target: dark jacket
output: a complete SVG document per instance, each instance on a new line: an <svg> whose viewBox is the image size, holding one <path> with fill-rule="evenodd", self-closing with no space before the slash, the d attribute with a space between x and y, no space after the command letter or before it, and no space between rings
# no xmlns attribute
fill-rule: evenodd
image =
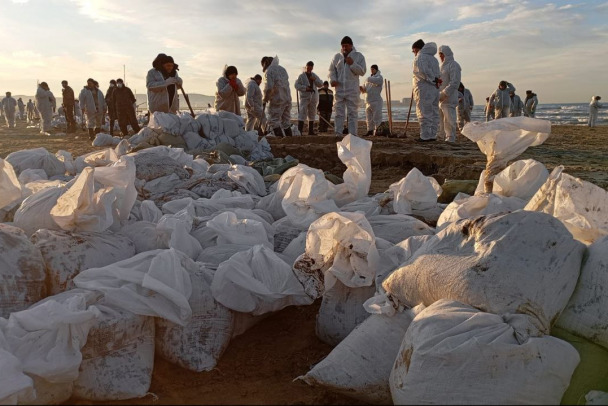
<svg viewBox="0 0 608 406"><path fill-rule="evenodd" d="M333 105L333 91L330 89L319 88L318 91L319 96L319 100L317 108L318 111L332 111Z"/></svg>
<svg viewBox="0 0 608 406"><path fill-rule="evenodd" d="M116 87L111 95L113 100L112 105L115 107L116 111L120 111L128 109L133 109L133 103L137 102L133 93L130 88L126 87L121 87L123 88Z"/></svg>
<svg viewBox="0 0 608 406"><path fill-rule="evenodd" d="M66 87L62 89L62 93L63 101L64 106L74 106L75 102L75 97L73 89L69 86L66 86Z"/></svg>
<svg viewBox="0 0 608 406"><path fill-rule="evenodd" d="M112 102L112 97L113 93L116 88L117 87L108 87L108 89L105 95L106 104L108 105L108 109L114 109L114 105Z"/></svg>

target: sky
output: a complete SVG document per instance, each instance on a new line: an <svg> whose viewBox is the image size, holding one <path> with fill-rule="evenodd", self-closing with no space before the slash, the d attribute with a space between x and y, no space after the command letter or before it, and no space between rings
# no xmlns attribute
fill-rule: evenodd
<svg viewBox="0 0 608 406"><path fill-rule="evenodd" d="M522 98L528 88L536 92L540 103L588 103L592 95L608 94L608 1L434 0L309 0L305 1L163 0L0 0L0 26L2 31L0 51L0 95L9 90L15 95L35 95L37 81L46 81L56 96L61 96L61 80L66 79L77 93L91 76L99 81L101 90L106 91L110 79L124 76L129 87L138 93L145 93L145 78L155 56L162 52L172 56L179 65L185 92L213 95L225 64L236 66L243 82L261 71L260 60L265 55L276 56L289 73L291 87L309 59L315 63L314 71L325 81L331 59L340 49L340 41L345 34L352 38L356 49L365 56L367 68L376 63L385 79L390 80L392 101L411 96L412 61L411 44L419 38L439 45L449 45L462 69L462 82L471 90L477 105L494 91L501 80L511 81Z"/></svg>

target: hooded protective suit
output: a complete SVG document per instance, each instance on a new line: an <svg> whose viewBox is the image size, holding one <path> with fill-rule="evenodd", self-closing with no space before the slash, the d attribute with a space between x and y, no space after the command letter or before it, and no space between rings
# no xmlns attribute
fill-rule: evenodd
<svg viewBox="0 0 608 406"><path fill-rule="evenodd" d="M589 105L589 111L588 126L591 127L595 127L597 119L598 113L598 109L602 107L598 100L598 96L592 96L591 101Z"/></svg>
<svg viewBox="0 0 608 406"><path fill-rule="evenodd" d="M416 103L416 112L418 120L420 124L420 138L424 140L436 139L439 123L439 90L436 84L436 79L440 78L440 71L439 64L434 55L437 53L437 45L433 42L428 42L423 47L414 58L413 67L413 89L414 99Z"/></svg>
<svg viewBox="0 0 608 406"><path fill-rule="evenodd" d="M169 99L169 92L167 86L176 85L182 86L183 81L175 70L174 72L176 76L165 79L162 73L155 68L148 70L146 79L147 95L148 108L151 113L156 111L176 114L177 110L179 110L179 98L177 88L171 101Z"/></svg>
<svg viewBox="0 0 608 406"><path fill-rule="evenodd" d="M262 99L262 92L257 82L252 77L247 83L246 90L245 107L247 114L246 131L251 131L261 126L261 125L264 120L264 114Z"/></svg>
<svg viewBox="0 0 608 406"><path fill-rule="evenodd" d="M484 114L487 122L491 121L494 117L493 115L494 111L494 103L492 98L488 98L490 99L486 101L486 104L484 108Z"/></svg>
<svg viewBox="0 0 608 406"><path fill-rule="evenodd" d="M215 108L217 111L222 110L234 113L240 116L241 114L240 101L239 96L245 96L246 90L240 79L236 78L236 90L232 88L230 81L226 75L226 66L224 69L223 76L217 80L216 85L217 90L215 96Z"/></svg>
<svg viewBox="0 0 608 406"><path fill-rule="evenodd" d="M531 95L527 95L524 104L524 115L528 117L534 118L537 105L538 105L538 100L535 93L531 93Z"/></svg>
<svg viewBox="0 0 608 406"><path fill-rule="evenodd" d="M93 94L90 88L86 86L84 86L79 95L79 103L80 107L86 118L86 122L87 128L92 129L96 127L97 108L95 103Z"/></svg>
<svg viewBox="0 0 608 406"><path fill-rule="evenodd" d="M511 99L510 112L510 117L517 117L522 116L523 106L524 108L523 102L519 96L515 94Z"/></svg>
<svg viewBox="0 0 608 406"><path fill-rule="evenodd" d="M324 82L313 72L311 72L309 77L306 72L306 67L303 72L299 75L295 83L295 88L299 93L300 110L298 116L298 121L315 121L317 106L319 98L317 88L322 87Z"/></svg>
<svg viewBox="0 0 608 406"><path fill-rule="evenodd" d="M490 100L493 101L495 116L494 114L495 119L504 118L509 116L511 99L510 98L510 92L515 92L515 87L510 83L506 81L506 86L504 90L499 87L494 91L490 97Z"/></svg>
<svg viewBox="0 0 608 406"><path fill-rule="evenodd" d="M353 46L352 51L347 56L353 59L353 64L349 65L345 63L345 57L340 51L334 56L329 67L329 75L330 83L336 81L338 84L335 89L334 96L334 105L335 115L334 122L336 132L342 131L344 123L345 113L347 113L348 123L348 130L350 134L357 135L358 119L358 110L360 99L359 78L366 74L366 62L364 56Z"/></svg>
<svg viewBox="0 0 608 406"><path fill-rule="evenodd" d="M17 104L16 100L12 97L5 97L2 101L2 108L8 128L15 128L15 109Z"/></svg>
<svg viewBox="0 0 608 406"><path fill-rule="evenodd" d="M50 90L46 90L41 86L39 84L35 97L35 101L36 108L41 116L41 132L49 132L51 129L51 124L53 113L53 108L56 102L53 94Z"/></svg>
<svg viewBox="0 0 608 406"><path fill-rule="evenodd" d="M92 91L94 97L97 96L97 112L95 120L96 126L94 126L99 130L105 121L105 113L107 108L107 104L105 100L105 96L102 91L96 88L96 89Z"/></svg>
<svg viewBox="0 0 608 406"><path fill-rule="evenodd" d="M383 101L382 96L383 82L384 80L379 69L376 73L369 76L364 83L366 108L365 110L366 114L366 123L368 132L373 131L382 123L382 113Z"/></svg>
<svg viewBox="0 0 608 406"><path fill-rule="evenodd" d="M457 116L458 126L461 131L465 124L471 121L471 114L474 104L473 98L471 93L468 88L464 88L463 94L459 90L459 100L457 108Z"/></svg>
<svg viewBox="0 0 608 406"><path fill-rule="evenodd" d="M19 110L19 119L23 120L24 118L25 120L25 105L21 98L20 97L17 101L17 105Z"/></svg>
<svg viewBox="0 0 608 406"><path fill-rule="evenodd" d="M266 69L264 73L264 78L263 103L268 103L268 124L270 128L275 129L281 127L283 130L291 128L291 113L292 101L289 83L289 77L286 70L279 64L279 60L276 55L270 64Z"/></svg>
<svg viewBox="0 0 608 406"><path fill-rule="evenodd" d="M456 131L457 127L456 108L458 104L458 90L461 80L461 67L454 59L453 53L450 47L446 45L439 46L439 52L444 54L444 60L441 64L440 71L442 82L440 86L439 106L440 110L439 132L447 142L455 142Z"/></svg>

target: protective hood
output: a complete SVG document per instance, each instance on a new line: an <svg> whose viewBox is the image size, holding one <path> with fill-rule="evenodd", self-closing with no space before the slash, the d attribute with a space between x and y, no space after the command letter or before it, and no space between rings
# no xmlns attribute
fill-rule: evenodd
<svg viewBox="0 0 608 406"><path fill-rule="evenodd" d="M439 53L443 53L445 57L443 62L441 64L446 63L454 60L453 52L452 52L450 47L446 45L441 45L443 46L440 46L438 51Z"/></svg>
<svg viewBox="0 0 608 406"><path fill-rule="evenodd" d="M437 53L437 47L436 43L432 42L427 42L423 47L420 52L424 54L427 54L433 56Z"/></svg>
<svg viewBox="0 0 608 406"><path fill-rule="evenodd" d="M597 100L598 96L592 96L591 101L592 102Z"/></svg>

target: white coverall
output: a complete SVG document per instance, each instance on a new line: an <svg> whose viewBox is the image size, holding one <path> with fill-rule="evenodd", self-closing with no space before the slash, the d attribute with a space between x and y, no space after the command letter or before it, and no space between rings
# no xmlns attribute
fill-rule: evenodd
<svg viewBox="0 0 608 406"><path fill-rule="evenodd" d="M436 139L439 122L439 90L435 83L435 79L440 77L440 71L439 64L434 55L437 53L437 45L433 42L428 42L423 47L414 58L413 67L413 89L414 99L416 103L416 112L418 120L420 124L420 138L425 140L430 139Z"/></svg>
<svg viewBox="0 0 608 406"><path fill-rule="evenodd" d="M179 102L178 89L177 85L182 86L184 81L179 76L177 72L175 72L175 77L171 77L164 79L163 74L155 68L153 68L148 71L146 79L148 110L152 113L156 111L175 114L179 109ZM169 92L167 87L175 84L175 92L173 96L173 100L169 102Z"/></svg>
<svg viewBox="0 0 608 406"><path fill-rule="evenodd" d="M19 111L19 118L20 120L24 120L25 118L25 106L24 102L20 99L18 101L17 99L17 104Z"/></svg>
<svg viewBox="0 0 608 406"><path fill-rule="evenodd" d="M511 101L510 96L510 92L515 92L515 87L511 83L507 82L507 87L503 90L498 88L494 91L490 97L490 100L493 101L495 116L494 114L495 119L504 118L509 117L510 111L510 105Z"/></svg>
<svg viewBox="0 0 608 406"><path fill-rule="evenodd" d="M310 73L312 82L312 87L310 81L305 71L298 76L294 87L299 93L299 104L300 108L298 116L298 121L315 121L317 106L319 98L317 88L322 87L324 82L313 72ZM308 86L312 88L312 91L307 91Z"/></svg>
<svg viewBox="0 0 608 406"><path fill-rule="evenodd" d="M468 88L464 88L464 93L459 93L459 102L457 108L458 126L461 131L465 124L471 121L471 114L474 104L472 93L470 92Z"/></svg>
<svg viewBox="0 0 608 406"><path fill-rule="evenodd" d="M53 94L50 90L46 90L39 85L35 97L35 102L36 108L41 116L41 132L49 132L51 129L51 124L53 113L53 107L55 104L55 98Z"/></svg>
<svg viewBox="0 0 608 406"><path fill-rule="evenodd" d="M262 99L262 92L260 87L254 79L250 79L247 84L246 89L245 108L247 113L246 128L245 126L246 131L251 131L261 126L264 120L264 113Z"/></svg>
<svg viewBox="0 0 608 406"><path fill-rule="evenodd" d="M292 102L289 84L289 77L286 70L279 64L279 60L276 55L264 73L264 79L263 102L268 104L268 124L271 129L281 128L286 129L291 127L291 112ZM276 134L279 136L283 134Z"/></svg>
<svg viewBox="0 0 608 406"><path fill-rule="evenodd" d="M523 106L524 108L523 102L519 96L518 95L514 95L512 99L511 97L510 117L517 117L522 116Z"/></svg>
<svg viewBox="0 0 608 406"><path fill-rule="evenodd" d="M595 127L597 119L598 113L598 109L602 107L597 98L597 96L593 96L589 105L589 111L588 126L591 127Z"/></svg>
<svg viewBox="0 0 608 406"><path fill-rule="evenodd" d="M339 51L333 58L329 67L329 82L336 82L339 84L335 87L334 98L334 107L335 115L334 122L336 134L342 136L345 115L347 115L348 123L348 130L350 134L357 135L358 119L358 111L360 100L359 78L366 74L366 64L365 57L353 47L348 57L353 58L353 64L349 65L345 63L345 56Z"/></svg>
<svg viewBox="0 0 608 406"><path fill-rule="evenodd" d="M105 100L105 96L101 90L95 88L96 92L92 91L93 96L94 98L96 93L98 101L97 113L95 117L95 128L101 128L105 119L105 113L107 109L107 104Z"/></svg>
<svg viewBox="0 0 608 406"><path fill-rule="evenodd" d="M494 117L493 112L494 114L494 106L492 98L490 98L486 103L484 110L484 114L487 122L491 121Z"/></svg>
<svg viewBox="0 0 608 406"><path fill-rule="evenodd" d="M225 70L224 75L217 80L216 85L216 90L214 106L217 112L221 110L231 112L237 115L241 116L240 101L239 96L245 96L246 90L240 79L236 78L237 89L235 90L231 87L229 79L225 75Z"/></svg>
<svg viewBox="0 0 608 406"><path fill-rule="evenodd" d="M364 83L366 108L365 108L367 131L374 131L382 122L382 113L383 101L382 97L383 83L384 79L379 70L374 74L369 76Z"/></svg>
<svg viewBox="0 0 608 406"><path fill-rule="evenodd" d="M2 101L2 108L8 128L15 128L15 113L16 109L15 108L17 104L16 100L12 97L5 97Z"/></svg>
<svg viewBox="0 0 608 406"><path fill-rule="evenodd" d="M95 128L96 124L97 109L95 105L93 95L90 89L86 85L81 91L79 95L79 104L82 110L82 112L86 118L86 122L87 128L91 129Z"/></svg>
<svg viewBox="0 0 608 406"><path fill-rule="evenodd" d="M538 100L535 94L530 98L526 98L526 100L524 104L524 115L528 117L534 118L535 116L535 111L538 104Z"/></svg>
<svg viewBox="0 0 608 406"><path fill-rule="evenodd" d="M440 86L439 107L439 134L444 138L446 142L455 142L456 132L457 127L456 110L458 103L458 89L461 79L461 67L454 59L453 53L450 47L446 45L439 46L439 52L444 53L444 60L441 64L440 71L442 82Z"/></svg>

